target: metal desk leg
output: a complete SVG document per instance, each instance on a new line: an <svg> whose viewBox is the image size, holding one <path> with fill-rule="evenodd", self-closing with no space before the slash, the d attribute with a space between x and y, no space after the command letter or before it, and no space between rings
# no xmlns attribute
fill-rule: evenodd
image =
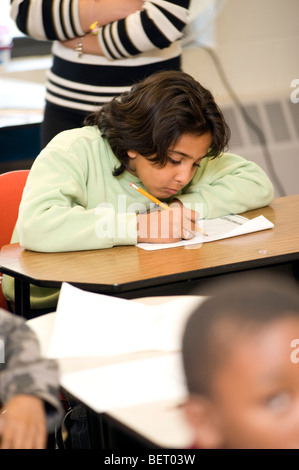
<svg viewBox="0 0 299 470"><path fill-rule="evenodd" d="M21 316L26 318L26 313L28 314L30 311L30 286L28 282L18 279L15 278L15 313Z"/></svg>
<svg viewBox="0 0 299 470"><path fill-rule="evenodd" d="M106 424L102 413L97 413L88 407L87 408L87 412L89 435L90 445L91 449L110 449L109 430Z"/></svg>

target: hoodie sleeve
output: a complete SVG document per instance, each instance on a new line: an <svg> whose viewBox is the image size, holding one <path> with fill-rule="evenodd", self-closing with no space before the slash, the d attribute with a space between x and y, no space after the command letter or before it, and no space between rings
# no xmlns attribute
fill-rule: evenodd
<svg viewBox="0 0 299 470"><path fill-rule="evenodd" d="M213 160L205 160L197 171L191 182L185 189L182 194L176 197L184 204L187 204L194 208L194 203L201 204L201 216L208 219L220 217L224 215L240 213L269 205L272 201L274 197L274 192L273 185L264 171L256 164L237 155L225 153L221 156Z"/></svg>

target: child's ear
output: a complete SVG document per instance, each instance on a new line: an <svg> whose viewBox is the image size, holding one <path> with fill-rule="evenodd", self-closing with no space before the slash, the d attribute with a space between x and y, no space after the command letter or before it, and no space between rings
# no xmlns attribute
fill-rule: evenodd
<svg viewBox="0 0 299 470"><path fill-rule="evenodd" d="M135 159L138 155L138 152L133 150L129 150L128 149L127 154L131 159Z"/></svg>
<svg viewBox="0 0 299 470"><path fill-rule="evenodd" d="M221 449L224 442L224 438L218 416L212 402L208 399L202 396L190 396L184 406L184 411L186 419L194 433L196 447L200 449Z"/></svg>

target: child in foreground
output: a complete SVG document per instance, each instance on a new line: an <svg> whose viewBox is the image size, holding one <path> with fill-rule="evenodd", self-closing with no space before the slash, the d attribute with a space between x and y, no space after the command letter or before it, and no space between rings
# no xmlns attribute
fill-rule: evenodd
<svg viewBox="0 0 299 470"><path fill-rule="evenodd" d="M0 309L0 438L0 449L46 449L48 434L54 434L55 428L60 426L62 415L62 410L59 397L59 369L56 361L41 357L38 340L35 334L25 322L23 318Z"/></svg>
<svg viewBox="0 0 299 470"><path fill-rule="evenodd" d="M23 195L17 225L11 242L20 242L21 246L29 250L45 252L56 252L110 248L117 245L134 245L138 242L165 243L173 242L194 237L197 218L213 218L233 213L238 213L268 205L273 199L273 186L264 172L254 163L232 154L224 153L229 141L229 130L211 93L185 72L165 71L153 75L133 86L131 90L112 100L87 118L85 127L71 130L60 133L44 148L33 164ZM35 308L55 305L56 294L48 290L31 287L31 307ZM170 206L170 210L153 211L151 201L133 189L129 183L133 183ZM2 284L7 300L13 300L13 281L5 275Z"/></svg>
<svg viewBox="0 0 299 470"><path fill-rule="evenodd" d="M265 280L261 279L244 281L222 286L216 285L215 296L209 298L189 317L184 334L183 343L183 361L189 394L185 409L186 418L194 432L195 440L195 447L203 449L299 449L299 302L298 287L286 285L281 278Z"/></svg>

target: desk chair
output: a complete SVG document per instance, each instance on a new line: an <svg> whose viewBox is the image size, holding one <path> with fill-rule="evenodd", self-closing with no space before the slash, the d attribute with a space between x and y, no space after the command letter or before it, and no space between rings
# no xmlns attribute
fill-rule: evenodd
<svg viewBox="0 0 299 470"><path fill-rule="evenodd" d="M6 173L0 174L0 218L1 222L0 235L0 250L2 246L10 243L11 237L17 220L19 207L24 187L26 183L29 172L29 170L16 170ZM2 277L0 272L0 308L8 309L6 300L2 293L1 284Z"/></svg>

